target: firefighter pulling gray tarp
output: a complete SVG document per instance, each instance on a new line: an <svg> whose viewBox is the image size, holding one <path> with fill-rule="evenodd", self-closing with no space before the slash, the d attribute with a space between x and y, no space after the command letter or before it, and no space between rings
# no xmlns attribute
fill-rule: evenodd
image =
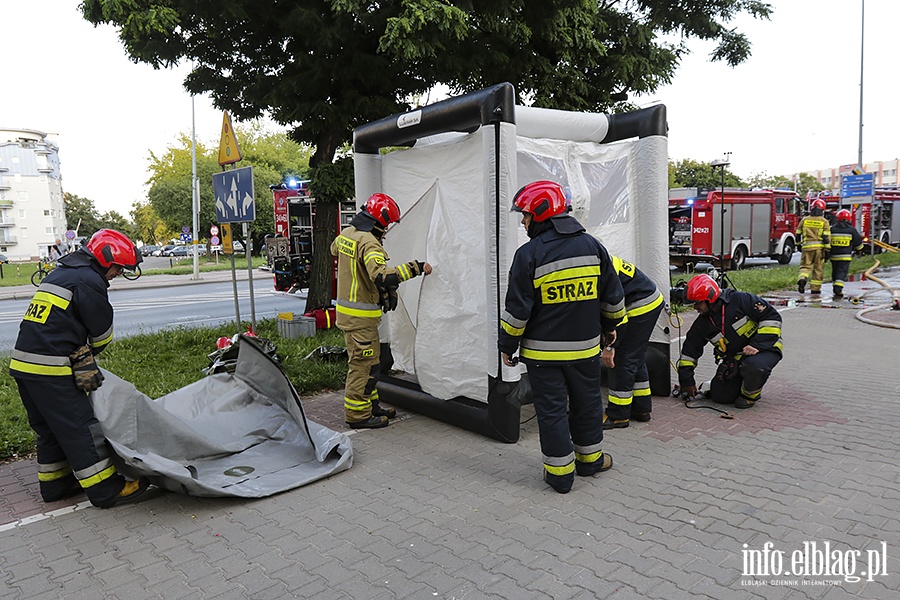
<svg viewBox="0 0 900 600"><path fill-rule="evenodd" d="M94 409L106 436L120 459L116 464L127 477L146 476L158 486L171 491L197 496L263 497L305 485L352 467L352 444L347 436L306 419L299 396L277 363L255 344L241 336L237 364L233 373L217 373L155 400L150 399L127 382L106 371L103 386L92 394Z"/></svg>

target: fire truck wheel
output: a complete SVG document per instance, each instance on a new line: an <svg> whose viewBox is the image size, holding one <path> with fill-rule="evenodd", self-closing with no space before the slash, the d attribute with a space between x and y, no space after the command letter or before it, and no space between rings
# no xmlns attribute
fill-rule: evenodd
<svg viewBox="0 0 900 600"><path fill-rule="evenodd" d="M739 245L734 251L732 255L731 264L732 270L737 270L742 269L745 263L747 256L747 250L743 245Z"/></svg>
<svg viewBox="0 0 900 600"><path fill-rule="evenodd" d="M782 265L786 265L790 263L793 254L795 250L794 242L791 240L786 240L781 254L778 257L778 263Z"/></svg>

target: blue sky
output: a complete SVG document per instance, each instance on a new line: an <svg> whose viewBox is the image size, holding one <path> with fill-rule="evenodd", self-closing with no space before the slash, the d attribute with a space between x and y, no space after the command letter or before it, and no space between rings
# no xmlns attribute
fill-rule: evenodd
<svg viewBox="0 0 900 600"><path fill-rule="evenodd" d="M709 161L731 152L732 170L745 178L756 173L783 174L856 162L859 136L860 0L776 0L772 22L742 18L732 23L750 36L755 50L750 60L736 68L707 61L712 43L690 42L691 53L676 73L673 83L650 96L634 99L637 104L665 103L668 113L670 158ZM7 89L0 97L0 126L29 128L57 134L65 191L93 199L100 211L115 210L127 216L133 202L144 198L149 153L163 154L180 134L192 131L191 97L181 88L186 69L155 71L149 66L128 61L112 27L93 28L77 11L78 0L2 0L2 17L13 26L5 28L2 46L6 54L2 70ZM898 157L900 131L894 82L900 69L893 43L900 28L900 3L895 0L866 0L863 161L888 160ZM204 95L195 99L197 140L217 146L223 116Z"/></svg>

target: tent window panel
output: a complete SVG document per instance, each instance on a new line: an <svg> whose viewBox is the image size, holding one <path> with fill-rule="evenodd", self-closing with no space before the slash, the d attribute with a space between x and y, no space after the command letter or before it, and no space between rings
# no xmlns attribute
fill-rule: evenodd
<svg viewBox="0 0 900 600"><path fill-rule="evenodd" d="M569 179L563 160L519 151L517 155L517 190L531 182L541 180L549 180L554 181L565 187L569 185ZM513 201L510 197L509 202Z"/></svg>
<svg viewBox="0 0 900 600"><path fill-rule="evenodd" d="M583 223L588 229L605 225L627 223L632 220L629 198L627 177L628 171L628 160L625 156L615 160L603 162L584 162L580 163L582 174L590 194L590 210L583 217Z"/></svg>

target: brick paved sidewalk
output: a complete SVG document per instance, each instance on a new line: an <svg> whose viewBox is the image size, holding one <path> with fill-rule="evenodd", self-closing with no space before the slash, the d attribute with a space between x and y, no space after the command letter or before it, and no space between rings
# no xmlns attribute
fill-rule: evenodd
<svg viewBox="0 0 900 600"><path fill-rule="evenodd" d="M559 496L540 481L541 459L533 410L525 406L521 441L509 446L411 413L385 430L354 432L355 462L351 470L308 486L261 500L204 499L165 493L138 504L105 511L69 504L56 515L0 523L0 581L6 598L351 598L582 599L605 598L811 598L891 598L900 587L900 451L896 442L900 419L897 330L862 323L850 307L825 311L808 303L783 310L786 353L756 406L725 420L712 410L687 408L675 398L654 397L654 420L607 433L604 449L615 456L615 469L596 478L578 479L571 494ZM0 466L0 515L34 486L33 462ZM306 400L305 407L311 419L340 428L340 393ZM763 576L744 574L749 555L789 570L811 565L800 575ZM828 542L831 569L853 573L816 575L813 547L821 554ZM701 362L700 374L713 374L709 351ZM61 505L35 505L45 512Z"/></svg>

